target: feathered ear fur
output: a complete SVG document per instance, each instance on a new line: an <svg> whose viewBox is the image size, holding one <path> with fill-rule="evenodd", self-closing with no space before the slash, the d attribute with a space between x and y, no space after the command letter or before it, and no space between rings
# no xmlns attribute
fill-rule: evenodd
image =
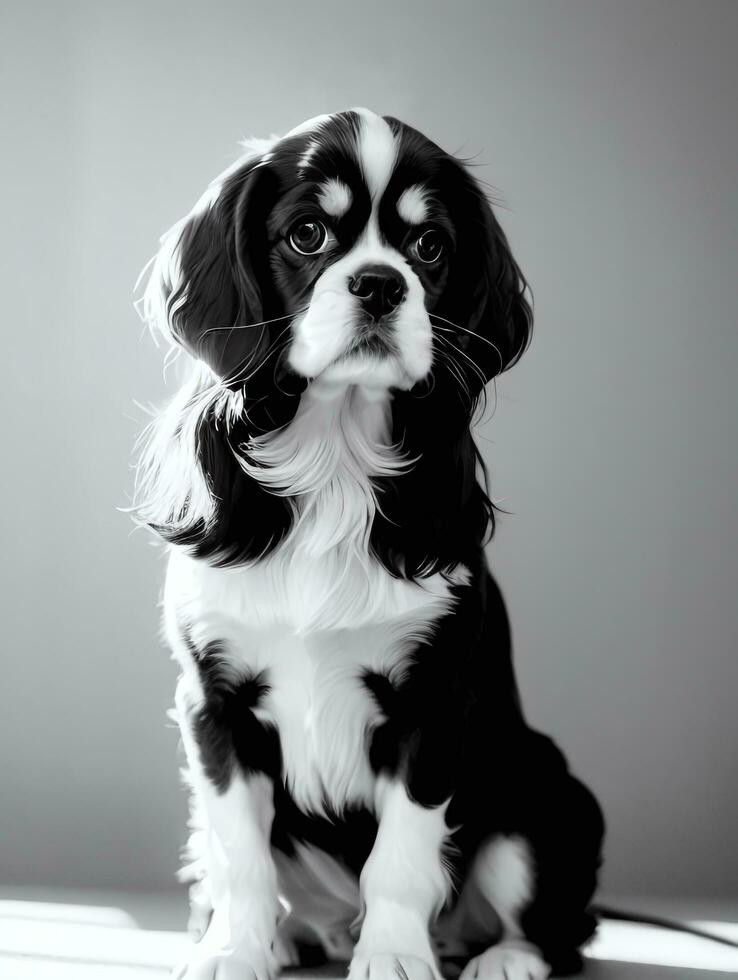
<svg viewBox="0 0 738 980"><path fill-rule="evenodd" d="M143 315L152 327L184 348L191 355L208 366L221 384L233 390L243 390L247 409L263 400L273 391L275 372L283 373L280 357L286 347L289 330L273 288L269 267L265 220L275 197L277 178L268 167L268 147L261 143L213 183L191 212L164 235L143 298Z"/></svg>
<svg viewBox="0 0 738 980"><path fill-rule="evenodd" d="M491 341L497 349L495 358L488 351L486 364L491 376L501 373L516 363L529 344L533 324L532 309L527 297L527 283L512 253L505 234L500 226L486 197L481 195L479 209L483 230L483 266L477 303L471 326L481 337Z"/></svg>
<svg viewBox="0 0 738 980"><path fill-rule="evenodd" d="M478 394L485 383L509 368L520 358L529 343L533 321L526 280L513 256L507 239L486 196L471 174L455 160L448 158L454 172L451 180L458 191L453 195L454 209L453 219L459 234L457 250L452 258L448 285L438 312L463 329L459 339L466 356L459 359L460 367L470 366L465 372L472 394Z"/></svg>

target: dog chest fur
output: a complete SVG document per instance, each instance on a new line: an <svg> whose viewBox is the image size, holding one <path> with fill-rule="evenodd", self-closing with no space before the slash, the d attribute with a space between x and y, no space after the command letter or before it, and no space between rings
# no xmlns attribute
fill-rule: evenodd
<svg viewBox="0 0 738 980"><path fill-rule="evenodd" d="M221 650L221 670L236 683L244 677L261 676L268 689L254 711L260 722L277 728L283 759L283 779L298 804L306 811L321 813L327 801L338 812L350 803L372 804L374 781L367 757L367 734L383 717L362 679L368 673L385 675L396 684L411 654L453 604L452 583L465 577L460 570L452 581L438 574L428 577L422 585L393 578L377 564L356 557L344 563L337 596L335 554L315 558L287 548L257 565L223 570L189 558L182 550L172 550L165 589L165 622L167 637L181 665L190 703L196 705L204 696L196 662L181 641L181 624L186 623L194 647L200 651L217 642ZM331 614L321 621L315 611L330 607Z"/></svg>

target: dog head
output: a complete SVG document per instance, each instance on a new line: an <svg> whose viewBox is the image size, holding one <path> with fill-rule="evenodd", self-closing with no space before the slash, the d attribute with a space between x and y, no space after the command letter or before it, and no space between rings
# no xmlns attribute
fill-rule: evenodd
<svg viewBox="0 0 738 980"><path fill-rule="evenodd" d="M190 214L164 236L144 297L144 311L151 323L207 366L223 386L243 392L246 408L264 404L263 429L284 422L292 410L276 403L292 398L316 379L398 390L419 390L440 372L472 402L487 381L511 365L526 347L532 323L525 282L484 193L465 166L417 131L393 118L359 109L311 119L280 139L249 144L246 155L212 184Z"/></svg>

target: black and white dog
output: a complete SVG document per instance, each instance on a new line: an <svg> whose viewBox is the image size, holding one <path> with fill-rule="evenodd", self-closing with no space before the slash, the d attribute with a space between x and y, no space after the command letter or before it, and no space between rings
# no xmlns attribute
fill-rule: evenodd
<svg viewBox="0 0 738 980"><path fill-rule="evenodd" d="M248 142L244 157L213 183L191 212L164 236L142 299L144 317L190 361L190 378L148 430L139 465L138 517L171 545L164 601L166 635L181 669L175 712L187 756L193 831L188 848L194 925L202 935L177 975L192 980L267 980L285 964L350 958L349 980L430 980L456 968L465 980L534 980L580 967L579 948L596 926L587 907L596 882L603 828L599 807L550 740L527 726L516 689L505 606L485 563L482 546L494 523L494 508L478 477L482 463L469 426L486 382L517 361L527 344L532 323L525 282L481 187L460 162L406 124L359 109L312 119L280 139Z"/></svg>

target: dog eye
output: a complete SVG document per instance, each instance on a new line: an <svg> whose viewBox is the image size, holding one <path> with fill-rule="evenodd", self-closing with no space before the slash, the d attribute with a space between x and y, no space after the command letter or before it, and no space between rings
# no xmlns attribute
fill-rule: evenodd
<svg viewBox="0 0 738 980"><path fill-rule="evenodd" d="M428 264L436 262L440 258L444 251L445 245L443 237L441 233L434 229L428 229L419 236L412 246L412 250L419 260L424 263Z"/></svg>
<svg viewBox="0 0 738 980"><path fill-rule="evenodd" d="M328 241L328 235L325 227L322 222L315 220L310 221L302 221L294 225L289 234L288 239L291 248L299 254L310 255L323 251Z"/></svg>

